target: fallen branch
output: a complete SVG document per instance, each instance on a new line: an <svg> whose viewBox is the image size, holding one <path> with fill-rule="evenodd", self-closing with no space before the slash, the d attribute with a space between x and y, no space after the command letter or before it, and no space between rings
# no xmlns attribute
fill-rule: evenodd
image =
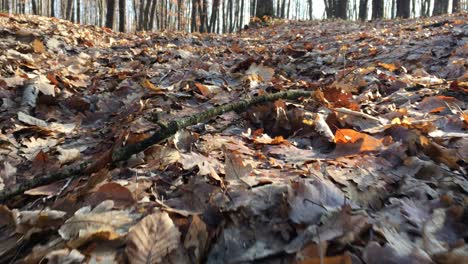
<svg viewBox="0 0 468 264"><path fill-rule="evenodd" d="M281 99L287 99L291 100L309 96L313 93L309 91L285 91L276 93L259 96L249 99L223 105L209 109L205 111L171 121L166 125L164 125L150 137L137 143L126 146L121 148L117 148L112 154L112 159L111 163L114 164L119 161L123 161L153 145L162 141L173 135L179 130L199 123L203 123L208 121L212 118L231 111L244 111L253 105ZM49 174L43 177L36 178L27 182L23 183L4 191L0 192L0 203L3 203L13 197L22 193L27 190L71 177L82 175L90 171L89 167L94 165L88 161L72 167L68 167L58 172Z"/></svg>
<svg viewBox="0 0 468 264"><path fill-rule="evenodd" d="M83 162L78 165L74 166L67 167L58 172L49 174L42 177L38 177L17 185L1 192L0 193L0 203L3 203L11 198L15 196L23 193L23 192L36 187L48 184L72 177L80 175L85 171L87 167L90 163L88 162Z"/></svg>
<svg viewBox="0 0 468 264"><path fill-rule="evenodd" d="M112 158L113 162L116 162L126 160L134 154L138 153L151 146L173 135L178 131L187 127L190 126L206 122L210 119L219 115L232 111L244 111L251 106L256 104L283 99L295 99L302 97L310 96L313 92L303 91L285 91L256 97L246 100L242 100L238 102L221 105L193 115L174 120L163 126L154 134L150 137L144 140L128 146L118 149L113 153Z"/></svg>

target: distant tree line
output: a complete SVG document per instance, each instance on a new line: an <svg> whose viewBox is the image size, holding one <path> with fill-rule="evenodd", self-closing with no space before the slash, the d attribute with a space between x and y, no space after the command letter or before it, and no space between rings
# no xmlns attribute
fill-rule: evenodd
<svg viewBox="0 0 468 264"><path fill-rule="evenodd" d="M66 19L78 23L99 25L121 31L128 31L177 30L181 31L219 33L234 32L239 30L249 23L251 17L273 17L287 19L307 20L325 18L336 18L356 20L399 18L406 18L422 16L440 15L446 13L467 10L468 0L0 0L0 12L41 15Z"/></svg>

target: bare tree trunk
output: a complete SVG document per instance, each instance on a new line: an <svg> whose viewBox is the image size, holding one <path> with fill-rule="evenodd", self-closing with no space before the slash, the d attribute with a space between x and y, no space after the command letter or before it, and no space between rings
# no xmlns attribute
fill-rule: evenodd
<svg viewBox="0 0 468 264"><path fill-rule="evenodd" d="M156 16L157 0L153 0L152 7L151 5L150 18L149 23L147 29L149 30L153 30L154 22ZM157 21L157 18L156 19Z"/></svg>
<svg viewBox="0 0 468 264"><path fill-rule="evenodd" d="M420 10L421 16L425 17L429 16L430 2L430 0L422 0L421 3L421 12Z"/></svg>
<svg viewBox="0 0 468 264"><path fill-rule="evenodd" d="M107 6L106 21L106 25L104 25L108 28L113 29L114 25L114 20L115 4L115 0L107 0Z"/></svg>
<svg viewBox="0 0 468 264"><path fill-rule="evenodd" d="M191 32L195 32L198 31L197 22L197 16L198 4L198 0L192 0L192 5L191 22Z"/></svg>
<svg viewBox="0 0 468 264"><path fill-rule="evenodd" d="M377 19L382 19L384 15L384 0L373 0L372 3L372 17L374 20Z"/></svg>
<svg viewBox="0 0 468 264"><path fill-rule="evenodd" d="M76 21L77 23L81 23L81 0L77 0L76 15Z"/></svg>
<svg viewBox="0 0 468 264"><path fill-rule="evenodd" d="M368 0L360 0L359 9L359 19L363 21L367 20L367 17L368 13L367 12Z"/></svg>
<svg viewBox="0 0 468 264"><path fill-rule="evenodd" d="M200 32L206 32L207 28L207 11L208 1L206 0L201 1L201 0L199 2L199 7L200 25Z"/></svg>
<svg viewBox="0 0 468 264"><path fill-rule="evenodd" d="M452 7L452 13L455 13L460 11L460 2L462 1L458 0L453 0Z"/></svg>
<svg viewBox="0 0 468 264"><path fill-rule="evenodd" d="M281 18L287 18L285 17L286 13L286 0L282 0L281 13ZM277 0L279 1L281 0Z"/></svg>
<svg viewBox="0 0 468 264"><path fill-rule="evenodd" d="M349 0L338 0L337 3L335 13L335 17L340 18L345 20L347 19L348 1Z"/></svg>
<svg viewBox="0 0 468 264"><path fill-rule="evenodd" d="M31 1L32 5L32 11L34 15L37 15L38 14L38 10L36 0L33 0Z"/></svg>
<svg viewBox="0 0 468 264"><path fill-rule="evenodd" d="M313 2L312 0L308 0L309 15L309 19L312 20L313 18Z"/></svg>
<svg viewBox="0 0 468 264"><path fill-rule="evenodd" d="M121 32L125 32L126 26L126 0L119 0L119 31Z"/></svg>
<svg viewBox="0 0 468 264"><path fill-rule="evenodd" d="M233 11L234 13L233 6L233 0L228 0L228 4L229 18L229 31L230 33L233 32L233 15L234 17Z"/></svg>
<svg viewBox="0 0 468 264"><path fill-rule="evenodd" d="M212 9L209 26L208 31L211 32L215 32L215 28L216 22L218 15L219 10L220 0L213 0Z"/></svg>
<svg viewBox="0 0 468 264"><path fill-rule="evenodd" d="M273 17L274 15L274 7L273 0L265 0L261 1L257 1L256 11L255 16L261 18L265 16Z"/></svg>
<svg viewBox="0 0 468 264"><path fill-rule="evenodd" d="M241 0L240 10L239 12L240 14L239 19L238 30L241 30L243 26L244 10L244 0Z"/></svg>
<svg viewBox="0 0 468 264"><path fill-rule="evenodd" d="M177 30L180 31L182 30L182 0L177 0Z"/></svg>
<svg viewBox="0 0 468 264"><path fill-rule="evenodd" d="M72 18L73 2L73 0L69 0L67 1L66 12L65 17L67 20L71 20Z"/></svg>
<svg viewBox="0 0 468 264"><path fill-rule="evenodd" d="M153 1L154 0L147 0L146 4L144 8L144 12L142 13L143 19L143 28L144 30L148 30L148 25L149 21L148 20L149 18L150 8Z"/></svg>
<svg viewBox="0 0 468 264"><path fill-rule="evenodd" d="M447 0L438 0L434 2L433 16L438 15L446 14L448 11L448 7L449 1Z"/></svg>
<svg viewBox="0 0 468 264"><path fill-rule="evenodd" d="M410 11L411 1L409 0L397 0L396 12L396 16L402 18L409 18L410 16Z"/></svg>

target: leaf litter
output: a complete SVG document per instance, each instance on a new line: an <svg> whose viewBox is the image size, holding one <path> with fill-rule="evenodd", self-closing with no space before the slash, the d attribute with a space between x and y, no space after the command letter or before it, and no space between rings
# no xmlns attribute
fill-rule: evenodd
<svg viewBox="0 0 468 264"><path fill-rule="evenodd" d="M92 263L254 263L466 263L468 259L468 197L467 165L468 133L466 54L468 25L466 12L442 17L360 23L337 21L313 22L281 22L265 28L251 29L230 35L212 35L163 32L116 33L99 27L78 25L63 20L23 15L1 16L0 63L0 192L85 161L93 164L85 174L30 189L23 194L6 200L0 208L0 259L11 262ZM230 102L284 90L311 91L311 96L294 101L284 100L254 106L243 112L230 112L180 131L172 138L133 156L128 160L110 166L112 150L148 138L165 122Z"/></svg>

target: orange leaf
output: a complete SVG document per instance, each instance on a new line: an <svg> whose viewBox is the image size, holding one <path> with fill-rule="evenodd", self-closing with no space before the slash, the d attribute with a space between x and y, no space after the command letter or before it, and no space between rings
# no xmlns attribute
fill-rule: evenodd
<svg viewBox="0 0 468 264"><path fill-rule="evenodd" d="M44 53L46 50L44 45L39 39L35 39L33 42L33 48L35 53Z"/></svg>
<svg viewBox="0 0 468 264"><path fill-rule="evenodd" d="M204 85L200 83L195 83L195 85L200 92L203 96L208 97L211 95L211 90L210 92L209 88Z"/></svg>
<svg viewBox="0 0 468 264"><path fill-rule="evenodd" d="M392 72L396 71L398 68L398 67L391 63L378 63L378 67L379 66L383 68Z"/></svg>
<svg viewBox="0 0 468 264"><path fill-rule="evenodd" d="M360 152L377 150L383 146L382 141L371 136L363 133L361 133L351 129L338 129L335 134L335 143L344 145L347 144L353 144L360 143L360 147L359 150Z"/></svg>
<svg viewBox="0 0 468 264"><path fill-rule="evenodd" d="M162 91L161 89L157 87L152 83L148 80L146 79L143 81L139 83L143 86L143 87L159 93L163 92Z"/></svg>
<svg viewBox="0 0 468 264"><path fill-rule="evenodd" d="M441 107L437 107L429 111L429 113L439 113L445 110L447 108L444 106L439 106Z"/></svg>

